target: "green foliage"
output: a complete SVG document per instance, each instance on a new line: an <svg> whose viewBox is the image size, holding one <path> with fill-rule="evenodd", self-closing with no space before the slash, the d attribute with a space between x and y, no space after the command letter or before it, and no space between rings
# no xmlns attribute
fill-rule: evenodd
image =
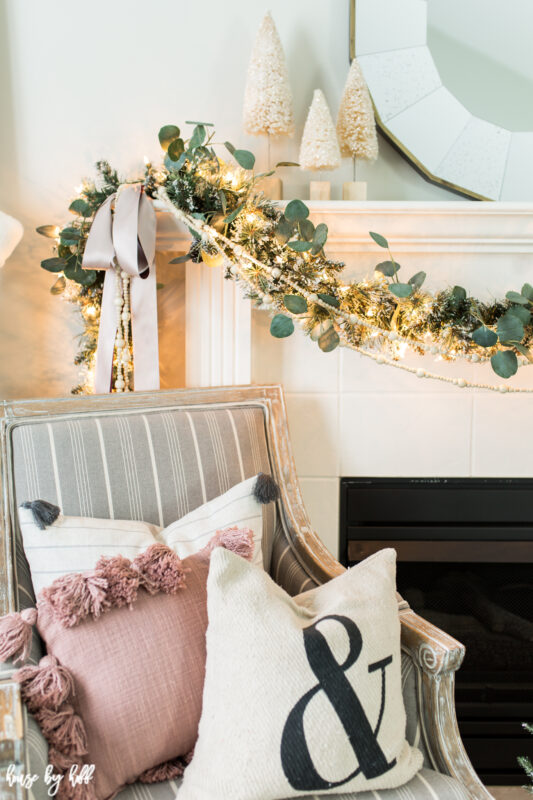
<svg viewBox="0 0 533 800"><path fill-rule="evenodd" d="M310 242L297 240L288 242L288 247L297 252L304 252L312 249L314 243Z"/></svg>
<svg viewBox="0 0 533 800"><path fill-rule="evenodd" d="M85 218L91 216L93 212L90 205L82 198L77 198L71 203L68 210L77 215Z"/></svg>
<svg viewBox="0 0 533 800"><path fill-rule="evenodd" d="M225 146L242 168L248 170L252 170L255 164L255 157L249 150L237 149L229 142L225 142Z"/></svg>
<svg viewBox="0 0 533 800"><path fill-rule="evenodd" d="M498 341L498 337L496 333L483 325L478 328L472 333L472 338L479 346L484 347L491 347L495 345Z"/></svg>
<svg viewBox="0 0 533 800"><path fill-rule="evenodd" d="M318 293L318 297L325 303L335 308L339 308L340 304L339 300L335 297L326 293Z"/></svg>
<svg viewBox="0 0 533 800"><path fill-rule="evenodd" d="M284 214L286 219L290 222L300 222L306 219L309 215L309 209L300 199L294 199L287 204Z"/></svg>
<svg viewBox="0 0 533 800"><path fill-rule="evenodd" d="M177 126L173 125L164 125L160 130L158 136L160 144L164 151L168 151L168 148L172 141L180 137L180 130Z"/></svg>
<svg viewBox="0 0 533 800"><path fill-rule="evenodd" d="M383 248L388 249L389 245L387 239L380 234L373 232L369 232L369 234L376 244Z"/></svg>
<svg viewBox="0 0 533 800"><path fill-rule="evenodd" d="M318 340L318 344L321 350L326 353L333 351L339 345L340 341L339 337L334 328L330 327Z"/></svg>
<svg viewBox="0 0 533 800"><path fill-rule="evenodd" d="M515 314L508 311L498 320L497 327L498 340L505 345L510 345L521 342L524 337L524 328L522 323Z"/></svg>
<svg viewBox="0 0 533 800"><path fill-rule="evenodd" d="M414 288L410 283L402 283L398 282L389 284L389 289L397 298L404 299L409 297L413 294Z"/></svg>
<svg viewBox="0 0 533 800"><path fill-rule="evenodd" d="M375 268L375 271L380 273L387 277L394 277L400 268L400 264L393 261L388 260L378 264Z"/></svg>
<svg viewBox="0 0 533 800"><path fill-rule="evenodd" d="M41 261L41 267L46 270L52 272L60 272L67 266L67 262L65 258L52 257Z"/></svg>
<svg viewBox="0 0 533 800"><path fill-rule="evenodd" d="M408 282L416 289L420 289L424 282L427 276L425 271L420 271L411 277Z"/></svg>
<svg viewBox="0 0 533 800"><path fill-rule="evenodd" d="M457 304L463 303L466 299L467 295L466 291L462 286L455 285L452 290L452 295L453 301Z"/></svg>
<svg viewBox="0 0 533 800"><path fill-rule="evenodd" d="M500 350L491 357L491 364L495 373L501 377L507 379L513 376L517 372L518 366L518 361L515 353L510 350Z"/></svg>
<svg viewBox="0 0 533 800"><path fill-rule="evenodd" d="M56 239L57 226L53 225L43 225L45 226L40 226L36 228L36 232L43 236L47 238Z"/></svg>
<svg viewBox="0 0 533 800"><path fill-rule="evenodd" d="M305 299L298 295L288 295L288 294L284 296L283 301L285 306L291 313L296 314L300 314L304 313L308 311L308 305Z"/></svg>
<svg viewBox="0 0 533 800"><path fill-rule="evenodd" d="M508 291L506 294L506 298L512 302L522 305L528 305L530 301L526 296L524 296L520 293L513 291Z"/></svg>
<svg viewBox="0 0 533 800"><path fill-rule="evenodd" d="M170 142L167 151L168 157L172 162L177 162L185 151L185 147L184 142L181 138L176 138Z"/></svg>
<svg viewBox="0 0 533 800"><path fill-rule="evenodd" d="M272 319L270 329L271 334L276 338L285 338L291 335L294 331L294 324L291 318L288 317L283 314L277 314Z"/></svg>

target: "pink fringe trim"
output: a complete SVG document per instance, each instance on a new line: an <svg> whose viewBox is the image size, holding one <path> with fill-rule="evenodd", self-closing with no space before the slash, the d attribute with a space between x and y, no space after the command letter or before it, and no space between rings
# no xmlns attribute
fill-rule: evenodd
<svg viewBox="0 0 533 800"><path fill-rule="evenodd" d="M0 618L0 662L5 662L12 658L15 662L23 662L28 658L31 648L32 632L32 628L37 619L37 611L33 607L19 612L15 612L4 616Z"/></svg>
<svg viewBox="0 0 533 800"><path fill-rule="evenodd" d="M184 585L186 573L178 556L172 549L165 545L156 542L133 560L132 567L139 572L141 585L152 595L162 591L168 594L175 594Z"/></svg>
<svg viewBox="0 0 533 800"><path fill-rule="evenodd" d="M107 583L107 598L111 606L117 608L125 606L132 608L137 597L137 593L140 585L140 577L139 573L133 566L130 560L120 555L113 557L108 557L102 556L97 563L96 567L96 571L98 575L105 579Z"/></svg>
<svg viewBox="0 0 533 800"><path fill-rule="evenodd" d="M144 771L137 779L139 782L149 784L174 779L182 776L188 763L185 757L177 757Z"/></svg>
<svg viewBox="0 0 533 800"><path fill-rule="evenodd" d="M63 576L57 579L48 587L42 589L39 599L40 603L45 602L49 605L56 620L65 627L72 627L76 625L89 615L97 617L106 610L110 608L110 602L107 596L107 581L95 571L84 573L74 573Z"/></svg>
<svg viewBox="0 0 533 800"><path fill-rule="evenodd" d="M54 711L44 708L36 712L34 716L40 726L44 736L51 745L66 756L84 756L87 752L87 739L85 729L81 719L70 705L63 705L60 710Z"/></svg>
<svg viewBox="0 0 533 800"><path fill-rule="evenodd" d="M251 561L253 557L254 550L253 531L248 528L239 529L236 526L217 531L206 547L208 552L212 552L215 547L222 547L231 551L245 559Z"/></svg>
<svg viewBox="0 0 533 800"><path fill-rule="evenodd" d="M43 708L54 710L58 709L74 691L74 681L70 672L59 664L55 656L45 656L40 661L38 666L25 666L18 670L13 677L21 686L21 695L31 714Z"/></svg>

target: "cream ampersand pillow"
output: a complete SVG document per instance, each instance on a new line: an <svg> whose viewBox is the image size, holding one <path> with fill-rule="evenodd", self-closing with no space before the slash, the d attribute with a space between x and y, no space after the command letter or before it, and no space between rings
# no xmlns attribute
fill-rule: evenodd
<svg viewBox="0 0 533 800"><path fill-rule="evenodd" d="M202 713L194 758L186 771L178 800L274 800L318 794L339 794L393 788L408 782L422 766L422 755L405 740L406 718L401 689L400 628L395 590L395 552L389 549L378 553L323 586L291 599L267 574L229 552L220 549L213 553L208 580L208 605L207 660Z"/></svg>

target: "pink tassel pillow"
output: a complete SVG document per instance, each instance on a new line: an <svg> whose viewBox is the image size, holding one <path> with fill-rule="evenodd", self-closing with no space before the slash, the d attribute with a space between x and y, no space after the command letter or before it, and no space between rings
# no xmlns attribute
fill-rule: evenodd
<svg viewBox="0 0 533 800"><path fill-rule="evenodd" d="M110 800L122 787L137 780L150 783L180 776L191 757L200 718L206 654L205 639L207 625L206 588L211 549L220 545L250 560L253 555L253 531L246 529L228 529L218 532L204 550L181 561L169 547L156 543L132 561L121 556L101 558L93 572L64 575L40 593L36 608L0 618L0 660L27 658L33 623L37 626L49 652L37 666L23 666L14 676L20 683L22 696L49 743L49 760L55 772L62 775L58 797L67 800ZM86 774L89 782L75 785L70 776Z"/></svg>

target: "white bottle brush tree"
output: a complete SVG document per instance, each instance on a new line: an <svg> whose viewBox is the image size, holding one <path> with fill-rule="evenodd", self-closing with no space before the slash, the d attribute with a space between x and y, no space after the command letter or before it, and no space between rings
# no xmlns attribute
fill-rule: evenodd
<svg viewBox="0 0 533 800"><path fill-rule="evenodd" d="M378 158L378 144L375 119L371 98L359 63L354 58L349 71L341 100L337 121L337 132L341 155L353 158L353 180L355 181L357 159L372 162Z"/></svg>
<svg viewBox="0 0 533 800"><path fill-rule="evenodd" d="M270 136L293 135L294 127L293 101L283 49L275 24L269 12L267 12L259 29L253 48L247 75L244 99L243 116L243 125L245 133L252 135L266 135L268 139L268 168L270 168Z"/></svg>
<svg viewBox="0 0 533 800"><path fill-rule="evenodd" d="M325 97L321 90L317 89L314 94L305 125L301 142L299 159L300 165L303 169L316 170L330 170L338 168L340 164L340 153L334 124Z"/></svg>

